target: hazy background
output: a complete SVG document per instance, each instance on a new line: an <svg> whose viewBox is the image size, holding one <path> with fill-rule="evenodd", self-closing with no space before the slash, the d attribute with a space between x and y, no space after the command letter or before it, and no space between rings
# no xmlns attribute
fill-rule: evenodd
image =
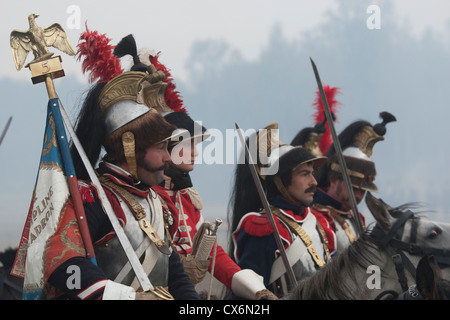
<svg viewBox="0 0 450 320"><path fill-rule="evenodd" d="M11 125L0 147L0 166L2 181L0 188L0 249L17 246L27 213L39 163L46 113L47 97L44 84L32 85L28 68L16 72L9 44L9 34L13 29L24 30L28 28L27 16L31 13L41 14L36 21L42 28L58 21L64 27L74 48L87 20L89 28L107 34L116 43L129 33L134 33L139 46L162 51L161 61L169 67L191 117L202 122L204 126L221 130L233 129L236 121L243 129L260 128L276 120L279 124L281 141L289 142L301 128L313 125L313 102L315 98L316 84L309 57L315 60L324 84L339 87L342 93L336 98L341 102L336 127L338 132L354 120L363 119L375 124L381 111L394 113L398 121L388 125L385 141L375 144L373 157L378 171L376 182L380 191L377 195L393 206L414 201L422 202L430 212L429 217L435 220L450 222L448 215L450 175L447 165L450 137L446 125L450 114L448 96L450 85L450 3L444 0L416 1L397 0L389 1L334 0L322 1L242 1L180 0L176 1L143 1L127 8L120 2L64 1L22 1L0 5L4 14L0 24L0 88L3 100L0 115L0 130L13 117ZM205 208L203 212L207 219L221 218L225 220L234 164L199 164L191 176L202 197ZM89 86L76 59L62 54L66 77L55 80L56 89L65 108L73 119L83 95ZM373 13L366 13L371 4L380 8L381 29L368 29L367 22ZM363 204L360 209L372 220Z"/></svg>

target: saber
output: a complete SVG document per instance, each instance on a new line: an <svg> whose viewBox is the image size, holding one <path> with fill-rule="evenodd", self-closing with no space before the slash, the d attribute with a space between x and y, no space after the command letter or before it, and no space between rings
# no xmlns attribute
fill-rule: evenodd
<svg viewBox="0 0 450 320"><path fill-rule="evenodd" d="M211 276L210 280L208 296L207 295L207 300L209 300L211 299L211 295L213 282L215 266L217 253L217 248L218 244L217 233L219 227L222 223L223 221L220 219L216 219L216 220L213 232L212 230L212 235L214 235L216 237L214 245L213 259L211 267Z"/></svg>
<svg viewBox="0 0 450 320"><path fill-rule="evenodd" d="M352 210L354 214L352 218L355 222L356 227L358 235L361 236L363 232L362 224L357 205L350 179L347 169L346 163L344 159L343 152L334 127L333 118L331 113L329 107L319 74L316 65L312 59L310 58L319 90L325 114L330 131L333 138L333 142L338 160L339 164L342 169L342 173L347 191L350 201Z"/></svg>
<svg viewBox="0 0 450 320"><path fill-rule="evenodd" d="M245 152L245 155L249 164L250 170L258 192L259 196L274 232L274 237L278 248L280 252L283 263L286 269L287 274L290 281L293 286L297 286L297 282L293 271L289 263L284 246L283 246L279 232L275 223L271 209L266 196L263 190L256 168L246 143L244 137L238 124L235 123L236 128Z"/></svg>
<svg viewBox="0 0 450 320"><path fill-rule="evenodd" d="M1 144L4 138L9 127L12 120L12 116L10 116L0 137L0 144Z"/></svg>

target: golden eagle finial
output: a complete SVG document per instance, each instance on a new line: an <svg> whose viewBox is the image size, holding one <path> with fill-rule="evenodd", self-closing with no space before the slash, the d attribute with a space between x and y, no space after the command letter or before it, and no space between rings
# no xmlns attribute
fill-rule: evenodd
<svg viewBox="0 0 450 320"><path fill-rule="evenodd" d="M48 51L47 47L53 47L73 57L76 53L73 49L64 30L59 23L55 23L45 28L38 27L34 19L39 15L33 14L28 15L29 29L26 31L12 30L10 37L10 43L17 71L20 70L24 64L28 54L32 49L35 59L31 62L35 62L45 60L51 57L54 54Z"/></svg>

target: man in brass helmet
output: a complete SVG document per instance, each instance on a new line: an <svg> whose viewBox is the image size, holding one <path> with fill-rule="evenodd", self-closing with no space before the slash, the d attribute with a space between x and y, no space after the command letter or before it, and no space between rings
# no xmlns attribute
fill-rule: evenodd
<svg viewBox="0 0 450 320"><path fill-rule="evenodd" d="M169 166L164 172L164 182L152 188L164 199L172 214L174 222L169 229L176 249L180 255L186 272L202 297L212 297L212 278L217 279L219 285L215 287L216 298L224 298L228 290L243 298L252 300L259 299L276 299L272 292L266 289L261 278L255 274L253 270L243 270L229 257L220 244L214 245L214 236L219 224L206 221L202 213L203 206L201 198L194 186L190 175L195 169L195 160L198 155L197 145L201 143L210 136L206 128L190 117L168 69L159 60L159 55L144 49L140 49L140 60L145 64L154 66L158 70L163 71L166 75L165 81L168 85L165 95L165 104L161 104L162 109L158 110L168 122L176 126L180 130L186 130L186 134L179 135L169 142L172 160ZM208 271L213 278L205 277Z"/></svg>
<svg viewBox="0 0 450 320"><path fill-rule="evenodd" d="M314 170L326 162L326 157L313 155L303 147L288 145L280 142L277 135L278 123L272 123L256 133L256 138L248 137L249 150L254 150L252 143L256 140L259 161L256 161L260 180L267 196L278 232L290 263L294 277L299 280L314 273L330 261L335 249L335 236L327 220L310 208L317 183L313 175ZM271 291L280 296L286 295L290 289L288 271L282 260L275 236L277 236L269 221L268 213L263 210L263 204L255 186L248 162L237 165L230 207L230 218L232 231L230 252L240 267L251 269L264 278L264 283Z"/></svg>
<svg viewBox="0 0 450 320"><path fill-rule="evenodd" d="M167 147L175 127L167 122L154 108L165 88L163 73L147 67L136 60L131 71L118 70L108 76L98 77L103 73L90 66L84 68L96 72L99 80L88 93L77 121L76 132L93 167L97 165L102 146L106 152L96 170L106 195L127 237L154 289L143 292L109 219L105 213L97 191L90 182L76 151L72 150L78 178L87 180L79 183L90 233L95 250L98 267L90 262L78 248L79 243L77 234L68 235L62 230L55 237L52 265L46 272L48 276L48 292L57 297L71 299L125 299L129 300L178 299L199 299L198 295L183 268L178 254L171 249L167 230L172 222L169 212L160 198L150 187L162 182L164 170L171 159ZM95 64L94 52L111 48L89 48L105 41L104 36L86 31L79 52L85 52L87 64ZM135 58L135 45L134 38L127 36L117 46L112 57L99 63L108 64L126 54L131 54ZM80 286L67 286L70 266L79 267Z"/></svg>
<svg viewBox="0 0 450 320"><path fill-rule="evenodd" d="M354 122L345 128L338 136L346 163L349 176L351 181L356 202L359 204L364 198L367 191L374 192L378 191L377 187L374 183L376 173L375 164L371 158L373 146L377 142L383 140L386 132L386 124L395 120L394 116L387 112L383 112L379 115L383 120L380 124L373 125L366 121L360 120ZM351 243L356 240L356 229L353 223L352 218L354 214L351 210L351 206L350 201L335 151L334 145L331 145L326 154L328 158L328 163L317 171L318 187L314 197L314 208L325 215L334 227L337 238L338 252L342 251ZM358 211L358 213L365 229L365 217ZM309 137L317 141L317 135Z"/></svg>

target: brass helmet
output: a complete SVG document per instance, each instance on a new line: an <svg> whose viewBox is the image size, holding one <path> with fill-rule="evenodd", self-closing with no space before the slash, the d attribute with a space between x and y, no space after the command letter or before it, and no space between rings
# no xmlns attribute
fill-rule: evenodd
<svg viewBox="0 0 450 320"><path fill-rule="evenodd" d="M290 197L285 189L289 184L293 171L302 164L312 162L314 170L326 163L327 157L314 155L308 150L301 146L293 146L280 141L278 135L278 123L274 122L265 127L256 134L257 151L256 164L257 170L261 178L265 181L269 175L279 193L286 198L290 200Z"/></svg>
<svg viewBox="0 0 450 320"><path fill-rule="evenodd" d="M375 143L384 140L384 136L386 132L386 124L397 120L390 112L381 112L380 115L382 122L372 126L369 122L361 120L353 123L346 127L338 136L346 163L349 176L353 187L364 190L373 192L377 192L378 188L374 183L376 172L375 164L371 158ZM334 145L332 145L327 153L329 160L328 167L329 173L339 176L343 173L339 165L335 151ZM320 182L318 186L322 186Z"/></svg>
<svg viewBox="0 0 450 320"><path fill-rule="evenodd" d="M160 103L164 102L164 94L167 84L163 82L165 75L141 63L137 57L135 40L132 34L122 39L115 47L109 44L110 39L96 31L91 32L86 28L86 32L82 34L78 48L79 61L83 58L83 72L90 71L90 82L98 81L89 92L77 122L77 132L84 136L82 143L89 151L88 157L93 166L99 157L101 144L105 147L108 154L108 147L114 156L110 158L119 161L126 160L131 175L138 181L135 155L136 149L135 138L132 127L136 129L139 124L136 120L145 117L157 123L164 122L163 127L171 127L158 113L155 108ZM133 57L134 64L130 71L124 72L121 66L119 58L128 54ZM156 132L153 138L146 143L162 141L170 138L165 129L163 133ZM116 137L118 131L121 135Z"/></svg>

